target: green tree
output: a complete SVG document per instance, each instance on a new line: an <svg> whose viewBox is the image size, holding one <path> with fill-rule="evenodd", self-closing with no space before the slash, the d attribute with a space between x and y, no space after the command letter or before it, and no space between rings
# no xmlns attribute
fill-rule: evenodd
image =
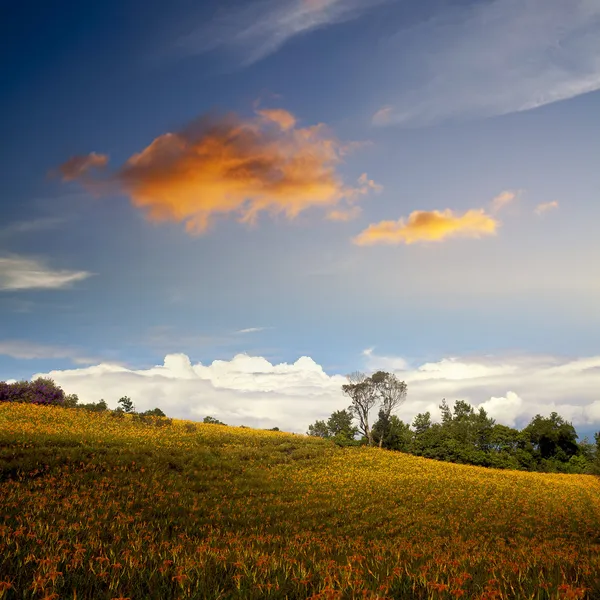
<svg viewBox="0 0 600 600"><path fill-rule="evenodd" d="M322 420L317 420L314 424L310 425L307 432L307 435L315 437L328 438L330 437L330 432L326 422Z"/></svg>
<svg viewBox="0 0 600 600"><path fill-rule="evenodd" d="M127 396L122 396L118 401L118 403L122 409L125 413L131 413L135 412L135 407L131 399Z"/></svg>
<svg viewBox="0 0 600 600"><path fill-rule="evenodd" d="M542 460L549 460L553 459L562 462L568 462L570 458L578 453L577 436L576 430L571 423L566 421L555 412L552 412L549 418L543 417L539 414L535 416L529 424L523 431L529 439L532 444L537 457Z"/></svg>
<svg viewBox="0 0 600 600"><path fill-rule="evenodd" d="M417 414L413 421L412 426L417 436L421 435L427 431L432 425L431 416L430 412Z"/></svg>
<svg viewBox="0 0 600 600"><path fill-rule="evenodd" d="M211 416L207 416L203 419L203 423L207 424L226 425L226 424L219 420Z"/></svg>
<svg viewBox="0 0 600 600"><path fill-rule="evenodd" d="M353 414L347 409L333 412L329 418L326 425L329 436L343 440L353 440L358 432L358 428L353 425Z"/></svg>
<svg viewBox="0 0 600 600"><path fill-rule="evenodd" d="M374 440L381 447L387 449L407 452L410 448L413 436L409 425L400 420L396 415L392 415L388 418L384 411L380 410L378 419L373 428L373 434Z"/></svg>
<svg viewBox="0 0 600 600"><path fill-rule="evenodd" d="M143 416L158 417L166 417L166 415L159 407L146 411L140 414Z"/></svg>
<svg viewBox="0 0 600 600"><path fill-rule="evenodd" d="M75 394L70 394L65 396L64 402L63 406L67 408L76 408L78 407L79 399L77 395Z"/></svg>

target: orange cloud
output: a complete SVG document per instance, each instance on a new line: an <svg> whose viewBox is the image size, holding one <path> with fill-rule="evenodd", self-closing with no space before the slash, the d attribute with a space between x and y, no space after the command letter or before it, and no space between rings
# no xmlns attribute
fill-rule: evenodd
<svg viewBox="0 0 600 600"><path fill-rule="evenodd" d="M91 168L102 168L106 166L108 162L108 156L106 155L93 152L85 156L74 156L68 160L59 167L59 171L64 181L71 181L82 178Z"/></svg>
<svg viewBox="0 0 600 600"><path fill-rule="evenodd" d="M333 208L341 199L350 199L377 187L365 174L356 188L345 186L338 175L336 168L349 148L331 135L323 124L298 129L294 115L282 109L268 110L258 111L257 117L244 120L234 114L203 117L179 132L162 134L140 152L130 157L123 166L106 180L82 177L90 167L72 168L98 160L91 155L72 159L60 168L65 180L78 179L86 186L98 188L100 184L115 184L121 192L128 195L133 205L144 210L151 221L183 221L188 232L198 234L205 232L214 216L236 214L242 222L253 222L259 212L282 213L291 219L310 207Z"/></svg>
<svg viewBox="0 0 600 600"><path fill-rule="evenodd" d="M499 223L482 210L469 210L461 216L456 216L448 209L442 212L435 210L430 212L424 211L413 211L406 222L403 218L397 221L384 221L371 225L354 239L354 243L358 245L391 244L409 244L423 242L441 241L451 237L459 237L478 238L482 236L495 234Z"/></svg>
<svg viewBox="0 0 600 600"><path fill-rule="evenodd" d="M501 193L492 200L491 207L492 212L498 212L507 205L514 201L517 197L517 193L513 191L508 190Z"/></svg>
<svg viewBox="0 0 600 600"><path fill-rule="evenodd" d="M278 125L283 131L291 129L296 126L296 119L291 113L283 109L263 109L257 111L258 114Z"/></svg>
<svg viewBox="0 0 600 600"><path fill-rule="evenodd" d="M550 201L552 202L542 203L540 204L536 207L534 212L538 215L540 215L550 210L558 208L559 204L558 201Z"/></svg>

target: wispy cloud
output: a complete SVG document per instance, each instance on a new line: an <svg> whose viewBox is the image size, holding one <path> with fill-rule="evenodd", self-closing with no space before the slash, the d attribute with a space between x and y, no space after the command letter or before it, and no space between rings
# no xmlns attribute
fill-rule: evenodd
<svg viewBox="0 0 600 600"><path fill-rule="evenodd" d="M326 218L333 221L346 222L355 219L360 215L362 211L361 207L357 206L352 206L354 207L337 209L332 210L327 213Z"/></svg>
<svg viewBox="0 0 600 600"><path fill-rule="evenodd" d="M507 206L512 203L518 198L519 192L511 190L507 190L502 192L493 199L491 203L491 212L495 213L499 212Z"/></svg>
<svg viewBox="0 0 600 600"><path fill-rule="evenodd" d="M68 359L77 364L89 364L100 361L100 358L86 356L81 350L74 348L48 345L40 343L23 340L0 340L0 355L8 356L13 358L26 360L43 359Z"/></svg>
<svg viewBox="0 0 600 600"><path fill-rule="evenodd" d="M230 47L238 52L243 65L249 65L276 51L292 38L334 24L352 20L369 10L390 0L259 0L254 2L247 3L241 8L221 8L215 18L179 40L177 44L179 52L189 55L196 55L221 47Z"/></svg>
<svg viewBox="0 0 600 600"><path fill-rule="evenodd" d="M445 9L430 20L396 34L387 44L390 68L398 71L398 89L389 91L388 104L373 117L373 123L380 125L394 123L410 126L426 125L446 118L467 118L500 115L531 109L600 89L600 3L596 0L494 0L486 2L461 3ZM410 86L406 86L404 71L399 71L398 62L392 59L401 52L403 59L402 64L412 73L418 74Z"/></svg>
<svg viewBox="0 0 600 600"><path fill-rule="evenodd" d="M145 211L150 220L185 222L188 233L203 234L216 216L237 214L240 221L252 224L260 212L283 213L290 219L312 207L330 209L343 200L351 202L380 187L365 174L361 175L356 186L345 186L336 170L346 154L357 146L352 143L344 144L334 137L324 124L298 128L294 115L282 109L259 111L255 117L243 119L234 114L205 116L179 132L162 134L140 152L132 156L115 172L94 177L86 166L86 157L73 157L60 167L70 181L74 175L86 188L100 193L115 191L128 195L133 205Z"/></svg>
<svg viewBox="0 0 600 600"><path fill-rule="evenodd" d="M244 334L255 333L260 332L266 329L265 327L251 327L249 328L241 329L235 332L238 334Z"/></svg>
<svg viewBox="0 0 600 600"><path fill-rule="evenodd" d="M59 167L59 172L64 181L72 181L86 176L91 169L102 169L108 164L109 156L92 152L84 156L74 156L68 160Z"/></svg>
<svg viewBox="0 0 600 600"><path fill-rule="evenodd" d="M478 238L495 234L499 225L498 221L480 209L470 210L461 215L455 214L450 208L443 211L415 211L410 214L407 220L403 219L396 221L382 221L371 225L354 238L354 243L361 246L380 244L411 244L421 242L439 242L449 238L461 237L466 238Z"/></svg>
<svg viewBox="0 0 600 600"><path fill-rule="evenodd" d="M84 280L94 274L86 271L55 270L45 265L40 259L17 256L0 257L0 291L12 291L34 289L56 289L68 287L73 283Z"/></svg>
<svg viewBox="0 0 600 600"><path fill-rule="evenodd" d="M41 217L33 219L13 222L0 229L0 236L8 236L28 233L32 233L49 230L56 228L63 224L68 220L64 217Z"/></svg>
<svg viewBox="0 0 600 600"><path fill-rule="evenodd" d="M550 201L550 202L538 204L534 210L537 215L541 215L551 210L557 209L559 205L558 201Z"/></svg>

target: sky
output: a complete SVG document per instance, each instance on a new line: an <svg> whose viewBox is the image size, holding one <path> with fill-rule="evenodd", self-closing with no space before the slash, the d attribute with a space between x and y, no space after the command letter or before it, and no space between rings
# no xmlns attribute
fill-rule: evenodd
<svg viewBox="0 0 600 600"><path fill-rule="evenodd" d="M309 424L349 405L340 388L351 371L389 370L408 383L408 397L397 415L407 421L427 409L437 418L440 401L467 400L504 424L522 428L534 416L555 411L572 421L581 437L600 430L600 201L600 4L599 0L206 0L73 2L4 1L0 25L0 381L48 376L86 403L103 399L113 408L127 394L140 410L159 406L171 416L201 420L207 414L232 424L305 432Z"/></svg>

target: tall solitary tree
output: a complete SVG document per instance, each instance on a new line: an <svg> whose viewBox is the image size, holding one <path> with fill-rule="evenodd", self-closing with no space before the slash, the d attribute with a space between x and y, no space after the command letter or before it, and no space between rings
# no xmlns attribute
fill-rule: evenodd
<svg viewBox="0 0 600 600"><path fill-rule="evenodd" d="M376 405L378 398L377 391L370 378L363 373L357 371L347 375L348 383L342 386L343 393L351 398L351 404L348 409L358 421L358 430L367 438L369 446L373 446L373 438L371 428L369 421L369 414L372 408Z"/></svg>
<svg viewBox="0 0 600 600"><path fill-rule="evenodd" d="M379 418L381 433L379 437L379 447L381 448L387 435L388 435L391 425L392 412L405 402L407 394L407 386L405 382L398 379L396 375L382 371L378 371L369 378L375 390L380 403Z"/></svg>

